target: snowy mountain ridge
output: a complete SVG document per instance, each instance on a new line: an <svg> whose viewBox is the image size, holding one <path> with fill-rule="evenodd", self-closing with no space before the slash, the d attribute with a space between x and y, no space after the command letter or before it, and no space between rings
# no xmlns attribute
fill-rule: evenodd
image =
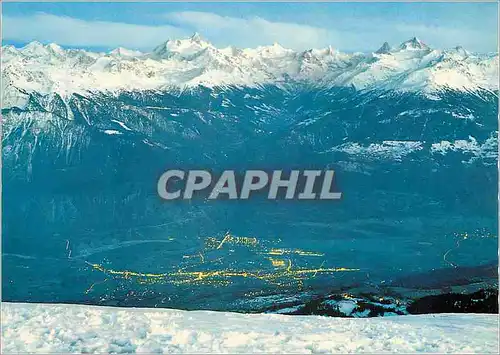
<svg viewBox="0 0 500 355"><path fill-rule="evenodd" d="M192 87L200 85L210 87L227 85L252 86L298 81L328 87L338 86L353 87L358 90L375 89L431 92L445 88L457 90L498 90L498 54L480 55L471 53L460 47L448 50L434 50L417 38L413 38L393 48L385 42L379 50L372 53L343 53L331 47L320 49L312 49L300 52L285 48L278 44L242 49L232 47L218 48L196 34L187 39L169 40L161 44L148 53L119 48L107 53L98 53L77 49L64 49L56 44L44 45L38 42L32 42L20 49L10 46L2 46L2 91L3 107L21 106L30 92L57 93L63 96L91 91L148 90L163 90L172 87Z"/></svg>

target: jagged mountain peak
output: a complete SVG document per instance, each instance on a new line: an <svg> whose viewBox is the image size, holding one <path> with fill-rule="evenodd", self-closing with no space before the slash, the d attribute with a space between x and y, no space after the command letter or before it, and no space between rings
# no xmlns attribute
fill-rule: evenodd
<svg viewBox="0 0 500 355"><path fill-rule="evenodd" d="M327 60L331 59L334 55L336 51L335 50L332 46L327 46L327 47L320 49L309 49L304 51L299 54L298 53L298 58L300 58L307 61L313 60L319 63L323 60Z"/></svg>
<svg viewBox="0 0 500 355"><path fill-rule="evenodd" d="M41 43L37 41L33 41L22 47L20 51L24 54L37 55L42 55L47 53L47 48Z"/></svg>
<svg viewBox="0 0 500 355"><path fill-rule="evenodd" d="M152 53L153 57L160 58L169 58L173 56L189 57L209 47L214 47L207 41L202 38L199 33L195 32L192 36L186 39L167 40L167 41L154 48Z"/></svg>
<svg viewBox="0 0 500 355"><path fill-rule="evenodd" d="M139 51L131 50L127 49L123 47L118 47L113 50L109 52L109 55L119 57L132 57L141 56L143 53Z"/></svg>
<svg viewBox="0 0 500 355"><path fill-rule="evenodd" d="M203 41L204 41L201 36L198 32L194 32L192 36L191 35L190 40L195 42L200 43Z"/></svg>
<svg viewBox="0 0 500 355"><path fill-rule="evenodd" d="M60 46L54 43L49 43L51 44L46 45L46 47L52 54L59 55L61 56L65 54L65 50Z"/></svg>
<svg viewBox="0 0 500 355"><path fill-rule="evenodd" d="M63 56L66 51L62 47L55 43L50 43L45 45L38 41L32 41L23 47L19 49L19 52L27 56L34 56L38 57L51 56Z"/></svg>
<svg viewBox="0 0 500 355"><path fill-rule="evenodd" d="M388 42L384 42L383 45L374 53L381 54L386 54L390 53L392 49Z"/></svg>
<svg viewBox="0 0 500 355"><path fill-rule="evenodd" d="M6 45L1 47L2 53L3 54L8 53L6 52L13 53L18 53L19 51L15 46L11 45Z"/></svg>
<svg viewBox="0 0 500 355"><path fill-rule="evenodd" d="M157 56L160 57L166 55L164 54L168 54L168 44L170 40L168 40L157 46L153 49L152 54Z"/></svg>
<svg viewBox="0 0 500 355"><path fill-rule="evenodd" d="M414 37L402 43L399 47L400 50L428 50L431 48L422 41L416 37Z"/></svg>
<svg viewBox="0 0 500 355"><path fill-rule="evenodd" d="M63 94L82 93L87 91L162 89L166 87L177 87L233 85L248 86L277 83L294 80L327 86L352 86L358 89L381 88L385 89L433 91L443 87L472 90L479 88L498 90L498 54L485 56L469 53L460 47L448 50L432 50L416 37L402 43L399 48L393 49L386 43L375 53L343 53L329 46L321 49L311 49L299 52L285 48L277 43L270 45L244 49L229 47L218 49L195 32L193 36L183 39L165 41L148 54L119 47L107 53L98 53L77 49L63 49L56 44L43 45L38 42L33 42L18 50L8 46L2 47L2 78L20 90L48 93L55 92Z"/></svg>
<svg viewBox="0 0 500 355"><path fill-rule="evenodd" d="M248 53L254 53L259 56L266 58L278 58L294 54L296 53L292 50L286 48L277 42L274 42L272 45L260 46L255 49L246 49L245 51Z"/></svg>
<svg viewBox="0 0 500 355"><path fill-rule="evenodd" d="M22 50L29 49L45 47L44 46L41 42L35 40L30 42L23 47L22 46Z"/></svg>

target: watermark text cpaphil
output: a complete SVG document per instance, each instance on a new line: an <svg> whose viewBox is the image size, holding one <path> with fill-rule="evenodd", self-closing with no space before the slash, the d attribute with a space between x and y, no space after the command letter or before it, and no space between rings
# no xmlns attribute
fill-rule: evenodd
<svg viewBox="0 0 500 355"><path fill-rule="evenodd" d="M334 180L335 174L333 170L293 170L286 172L282 170L267 171L261 170L249 170L238 174L233 170L226 170L217 175L207 170L168 170L158 179L157 190L160 197L165 200L191 199L195 196L203 196L208 199L213 200L218 199L245 200L257 195L272 200L276 199L321 200L339 200L343 194L335 190Z"/></svg>

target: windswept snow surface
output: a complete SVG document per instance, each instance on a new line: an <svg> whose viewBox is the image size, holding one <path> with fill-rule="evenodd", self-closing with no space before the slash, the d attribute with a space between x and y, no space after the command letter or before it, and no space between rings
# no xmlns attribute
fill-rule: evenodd
<svg viewBox="0 0 500 355"><path fill-rule="evenodd" d="M373 89L431 92L445 88L456 90L498 90L498 53L480 54L471 53L460 47L443 50L431 48L415 37L393 48L386 42L375 53L344 53L331 47L298 52L284 48L278 44L242 49L230 47L219 49L196 34L189 39L169 40L146 53L121 48L105 53L96 53L78 49L65 49L55 44L44 45L38 42L32 42L22 48L11 46L2 46L2 95L4 108L24 106L27 93L36 92L44 94L55 93L65 96L75 93L84 94L89 91L154 90L164 90L174 87L186 88L200 86L210 87L227 85L254 86L270 84L282 84L292 81L303 82L324 87L353 87L360 90Z"/></svg>
<svg viewBox="0 0 500 355"><path fill-rule="evenodd" d="M407 353L421 352L444 353L498 353L498 315L472 314L451 314L408 316L362 319L333 318L314 316L289 316L265 314L244 314L202 311L186 311L165 309L115 308L75 305L2 303L2 353L22 352L61 353L105 352L118 353L144 352L149 353L308 353L398 352Z"/></svg>

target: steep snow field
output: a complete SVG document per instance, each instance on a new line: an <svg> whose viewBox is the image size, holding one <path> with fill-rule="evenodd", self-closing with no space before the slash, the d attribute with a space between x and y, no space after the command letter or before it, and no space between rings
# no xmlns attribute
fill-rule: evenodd
<svg viewBox="0 0 500 355"><path fill-rule="evenodd" d="M401 352L406 353L421 352L444 353L498 353L498 315L470 314L448 314L360 319L332 318L313 316L289 316L265 314L244 314L202 311L187 311L164 309L114 308L78 305L2 303L2 353L24 352L57 353L78 352L105 352L120 353L135 352L158 353L253 353L257 352L276 353L306 353Z"/></svg>

